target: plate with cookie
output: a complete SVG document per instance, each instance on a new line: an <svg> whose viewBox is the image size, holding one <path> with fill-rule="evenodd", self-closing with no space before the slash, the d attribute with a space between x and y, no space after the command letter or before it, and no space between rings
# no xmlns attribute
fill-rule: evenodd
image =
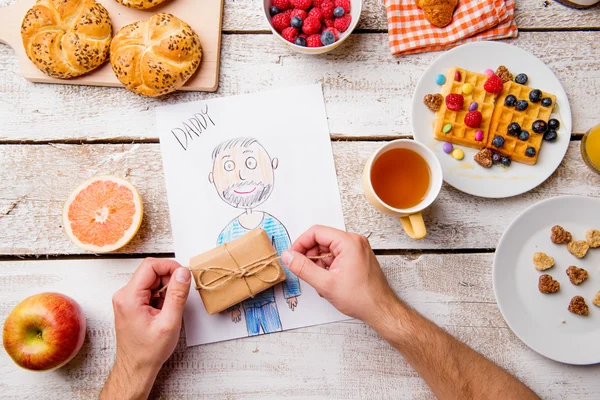
<svg viewBox="0 0 600 400"><path fill-rule="evenodd" d="M487 198L503 198L522 194L538 186L551 176L563 159L569 146L572 124L570 107L567 96L560 82L551 69L535 56L515 46L498 42L477 42L463 45L444 53L431 64L418 83L413 96L412 125L415 139L431 148L441 162L445 182L466 193Z"/></svg>
<svg viewBox="0 0 600 400"><path fill-rule="evenodd" d="M578 365L584 365L600 363L600 254L600 199L580 196L561 196L542 201L528 208L513 221L503 235L496 250L492 274L494 291L499 308L508 325L519 338L533 350L546 357L559 362Z"/></svg>

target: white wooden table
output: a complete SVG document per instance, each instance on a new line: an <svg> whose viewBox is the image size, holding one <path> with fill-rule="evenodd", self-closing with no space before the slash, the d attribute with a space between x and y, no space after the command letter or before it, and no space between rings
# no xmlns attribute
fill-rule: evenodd
<svg viewBox="0 0 600 400"><path fill-rule="evenodd" d="M410 102L415 83L438 53L393 58L388 51L383 0L367 1L357 32L337 50L321 57L303 56L287 50L275 41L261 15L261 2L254 0L225 0L220 88L216 94L178 93L163 100L143 99L121 89L31 84L20 77L14 51L0 44L0 324L21 298L42 291L57 290L76 298L85 309L89 325L84 349L67 367L49 374L33 374L18 369L4 352L0 354L0 397L5 398L94 398L98 393L112 365L115 347L110 299L113 292L125 283L144 256L172 257L173 248L158 140L153 125L153 109L160 104L190 101L318 82L323 86L347 229L367 235L395 289L406 301L454 335L519 377L544 398L579 399L600 398L600 366L574 367L550 361L528 349L508 328L495 302L490 278L494 247L509 222L527 206L542 199L565 194L600 196L600 178L585 167L579 155L580 135L598 122L600 96L600 8L580 12L544 0L517 0L517 21L522 33L512 42L541 58L555 71L569 95L573 112L573 139L564 162L548 181L528 194L506 200L485 200L466 195L445 185L438 201L425 214L431 235L418 243L405 237L398 220L376 213L363 198L359 176L365 160L383 141L410 136ZM395 399L432 398L430 390L400 356L363 323L351 321L186 349L182 342L159 376L151 397L225 399L274 398L386 398ZM102 257L81 253L62 232L61 212L64 199L79 182L102 172L127 177L141 192L146 209L139 235L116 255ZM76 288L66 282L75 279L80 283Z"/></svg>

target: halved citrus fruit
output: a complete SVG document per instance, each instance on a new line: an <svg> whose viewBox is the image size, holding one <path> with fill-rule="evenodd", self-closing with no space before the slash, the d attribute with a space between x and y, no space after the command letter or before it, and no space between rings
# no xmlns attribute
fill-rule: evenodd
<svg viewBox="0 0 600 400"><path fill-rule="evenodd" d="M143 210L141 198L136 188L126 180L112 176L96 176L84 182L72 192L65 204L63 211L63 224L67 234L73 243L86 250L98 253L110 252L118 249L125 245L134 237L140 226L142 220Z"/></svg>

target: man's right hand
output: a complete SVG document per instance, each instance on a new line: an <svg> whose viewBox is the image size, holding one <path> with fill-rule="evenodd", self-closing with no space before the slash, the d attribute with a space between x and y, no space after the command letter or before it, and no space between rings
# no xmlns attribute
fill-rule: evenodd
<svg viewBox="0 0 600 400"><path fill-rule="evenodd" d="M343 313L372 325L386 315L388 307L397 302L397 297L389 285L371 248L367 238L363 236L323 226L313 226L296 240L290 249L282 253L282 260L291 271L316 289L318 293ZM306 256L317 256L332 252L332 256L314 262Z"/></svg>

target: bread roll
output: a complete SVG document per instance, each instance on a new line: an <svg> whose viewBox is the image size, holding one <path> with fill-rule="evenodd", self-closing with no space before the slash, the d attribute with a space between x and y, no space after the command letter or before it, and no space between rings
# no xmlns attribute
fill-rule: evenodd
<svg viewBox="0 0 600 400"><path fill-rule="evenodd" d="M22 41L27 55L32 62L42 71L48 75L57 78L72 78L86 73L96 68L106 61L109 52L112 30L112 26L108 12L102 5L92 0L37 0L36 4L26 13L21 26Z"/></svg>
<svg viewBox="0 0 600 400"><path fill-rule="evenodd" d="M114 71L118 79L124 84L126 88L138 94L151 97L162 95L175 91L185 83L198 68L201 58L201 47L199 38L189 25L171 14L157 13L148 20L135 22L122 28L113 39L110 50L110 60Z"/></svg>
<svg viewBox="0 0 600 400"><path fill-rule="evenodd" d="M166 0L115 0L118 2L126 6L131 8L142 9L148 9L158 5L164 2Z"/></svg>
<svg viewBox="0 0 600 400"><path fill-rule="evenodd" d="M453 14L459 0L415 0L417 6L423 9L425 17L430 23L438 27L442 28L450 24L453 18Z"/></svg>

